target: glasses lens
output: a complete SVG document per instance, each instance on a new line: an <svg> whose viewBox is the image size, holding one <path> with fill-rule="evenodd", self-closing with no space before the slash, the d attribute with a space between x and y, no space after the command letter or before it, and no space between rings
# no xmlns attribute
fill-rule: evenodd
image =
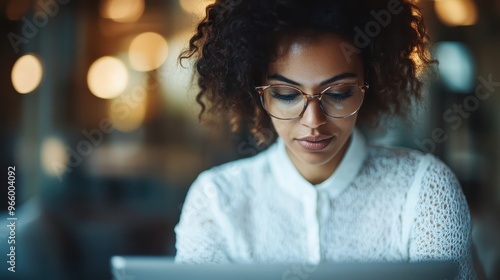
<svg viewBox="0 0 500 280"><path fill-rule="evenodd" d="M266 89L263 93L263 104L268 113L273 116L278 118L285 119L291 119L296 117L300 115L303 109L304 105L304 99L301 92L291 87L285 86L271 86Z"/></svg>
<svg viewBox="0 0 500 280"><path fill-rule="evenodd" d="M303 111L306 102L301 91L289 86L278 85L276 86L271 86L265 89L262 94L262 99L263 105L266 110L271 116L282 119L292 119L298 117ZM325 114L332 117L339 118L350 116L360 108L363 100L363 91L358 85L336 85L323 92L321 99L322 108Z"/></svg>
<svg viewBox="0 0 500 280"><path fill-rule="evenodd" d="M362 104L363 96L362 90L358 86L354 85L338 85L330 88L323 93L322 100L322 104L325 114L334 117L343 117L348 116L352 114L358 110Z"/></svg>

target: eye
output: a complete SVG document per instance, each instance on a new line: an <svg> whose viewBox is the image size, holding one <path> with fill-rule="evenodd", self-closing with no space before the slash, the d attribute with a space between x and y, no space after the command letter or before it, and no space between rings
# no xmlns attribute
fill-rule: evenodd
<svg viewBox="0 0 500 280"><path fill-rule="evenodd" d="M297 98L298 96L299 95L295 93L289 94L281 94L273 92L272 95L273 98L284 101L291 101Z"/></svg>
<svg viewBox="0 0 500 280"><path fill-rule="evenodd" d="M348 99L353 96L354 92L352 87L333 87L323 93L323 98L328 100L329 101L337 102L341 102Z"/></svg>
<svg viewBox="0 0 500 280"><path fill-rule="evenodd" d="M351 90L350 92L336 93L324 93L323 98L327 98L329 100L336 102L341 102L346 100L353 96L353 94Z"/></svg>
<svg viewBox="0 0 500 280"><path fill-rule="evenodd" d="M285 87L272 87L268 89L268 91L273 99L275 99L279 101L288 102L295 101L298 99L300 99L301 93L294 89Z"/></svg>

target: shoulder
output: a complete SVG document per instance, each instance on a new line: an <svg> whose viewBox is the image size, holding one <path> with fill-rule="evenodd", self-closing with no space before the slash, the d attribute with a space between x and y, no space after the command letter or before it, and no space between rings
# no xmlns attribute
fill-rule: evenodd
<svg viewBox="0 0 500 280"><path fill-rule="evenodd" d="M367 151L367 156L365 160L365 167L368 171L375 172L381 172L385 174L389 177L399 175L399 176L412 177L417 173L419 165L423 162L427 162L429 160L429 156L418 151L412 149L400 147L395 147L379 146L369 145Z"/></svg>
<svg viewBox="0 0 500 280"><path fill-rule="evenodd" d="M447 165L434 155L423 153L419 151L403 147L398 147L376 146L372 145L368 147L367 159L367 163L372 165L376 163L380 166L387 167L393 166L395 168L413 167L415 169L422 168L427 169L427 172L434 173L439 173L449 175L453 174Z"/></svg>
<svg viewBox="0 0 500 280"><path fill-rule="evenodd" d="M467 201L463 193L462 188L456 176L453 172L444 162L432 155L428 155L425 164L422 163L420 181L420 193L419 197L420 201L420 206L424 208L426 204L430 208L431 208L438 204L441 205L446 205L452 209L462 212L468 212L468 208Z"/></svg>
<svg viewBox="0 0 500 280"><path fill-rule="evenodd" d="M376 145L368 145L368 158L372 160L379 161L402 162L410 162L419 161L425 154L419 151L403 147L380 146Z"/></svg>
<svg viewBox="0 0 500 280"><path fill-rule="evenodd" d="M428 213L435 212L437 208L442 207L441 212L445 209L456 214L466 216L469 214L467 202L458 179L449 166L436 156L407 148L395 147L370 146L368 150L368 154L365 165L372 174L379 174L389 185L393 185L398 189L402 188L405 189L408 211L414 211L415 208L418 212Z"/></svg>
<svg viewBox="0 0 500 280"><path fill-rule="evenodd" d="M369 146L366 160L365 161L365 167L368 172L384 174L388 178L401 178L408 182L419 185L419 188L428 188L434 186L440 186L448 191L454 191L461 190L457 179L455 175L445 163L435 156L431 154L426 154L419 151L407 148L397 147Z"/></svg>

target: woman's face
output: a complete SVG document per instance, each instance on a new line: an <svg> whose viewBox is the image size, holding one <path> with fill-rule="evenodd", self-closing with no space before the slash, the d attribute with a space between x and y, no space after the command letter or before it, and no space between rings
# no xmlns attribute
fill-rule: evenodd
<svg viewBox="0 0 500 280"><path fill-rule="evenodd" d="M270 64L265 83L266 85L283 84L296 86L309 95L314 95L319 93L327 87L337 83L364 83L362 59L356 54L349 54L347 58L342 49L342 42L346 42L340 37L330 33L306 37L302 36L290 37L285 37L278 42L278 59ZM326 116L321 109L317 99L310 99L304 112L300 117L292 120L282 120L271 117L275 130L284 141L288 155L301 174L310 181L320 182L330 176L340 161L349 143L349 139L357 118L357 114L343 119L337 119Z"/></svg>

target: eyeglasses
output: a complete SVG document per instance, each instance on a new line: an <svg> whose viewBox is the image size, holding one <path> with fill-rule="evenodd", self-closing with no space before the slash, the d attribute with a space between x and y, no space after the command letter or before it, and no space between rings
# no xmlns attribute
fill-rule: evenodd
<svg viewBox="0 0 500 280"><path fill-rule="evenodd" d="M269 115L278 119L289 120L300 117L305 111L309 99L318 98L320 107L327 116L334 118L346 118L355 114L359 109L363 101L365 91L370 87L367 83L360 85L357 83L343 83L329 86L318 94L314 95L309 95L298 88L290 85L283 85L279 84L275 85L260 86L255 88L259 94L262 105Z"/></svg>

